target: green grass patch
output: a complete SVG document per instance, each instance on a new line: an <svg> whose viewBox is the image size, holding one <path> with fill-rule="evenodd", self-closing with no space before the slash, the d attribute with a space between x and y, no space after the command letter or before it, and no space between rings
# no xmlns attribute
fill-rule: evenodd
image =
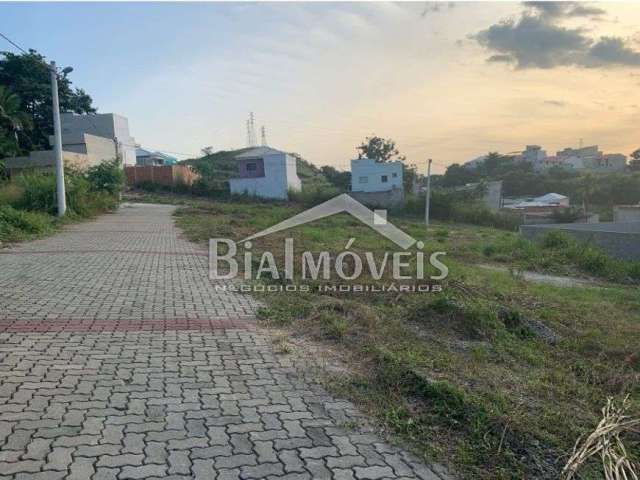
<svg viewBox="0 0 640 480"><path fill-rule="evenodd" d="M570 453L577 437L595 427L607 396L621 397L629 393L636 413L640 408L638 345L640 338L640 298L636 286L611 273L609 259L604 264L597 254L581 252L570 240L554 234L540 242L526 242L515 233L487 227L439 223L427 231L421 223L405 217L391 217L392 222L425 244L425 251L445 251L450 273L442 294L402 295L387 293L342 295L315 291L315 282L308 282L309 292L262 294L265 306L259 313L262 324L287 330L290 337L298 337L339 351L350 368L348 373L327 378L328 385L335 393L349 397L408 444L418 454L446 464L462 478L477 479L557 478L564 458ZM190 201L184 200L185 208L177 213L177 222L190 238L205 245L209 238L228 237L238 240L301 212L301 205ZM348 238L357 238L352 248L357 253L394 251L396 247L347 215L336 215L293 230L254 241L254 252L273 251L280 265L284 236L292 236L297 250L341 252ZM610 282L597 287L564 288L527 282L507 271L496 271L475 267L475 263L501 263L509 269L531 268L542 272L585 275L598 270ZM583 478L602 478L593 464L583 474ZM366 276L361 283L377 283ZM551 341L545 334L545 328L553 334ZM636 441L628 448L639 451Z"/></svg>

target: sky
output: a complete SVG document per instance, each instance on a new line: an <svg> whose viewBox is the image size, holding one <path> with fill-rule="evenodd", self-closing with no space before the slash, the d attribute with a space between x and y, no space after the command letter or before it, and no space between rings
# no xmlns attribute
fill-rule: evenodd
<svg viewBox="0 0 640 480"><path fill-rule="evenodd" d="M427 158L433 158L435 173L442 173L448 164L461 163L493 150L506 153L522 150L526 144L540 144L551 154L567 146L598 144L604 152L628 154L640 146L640 3L443 2L387 3L240 3L0 3L0 31L24 48L34 48L61 66L73 65L72 81L91 95L100 112L114 112L128 117L132 136L146 148L180 153L179 158L196 155L206 146L223 151L246 146L246 119L254 111L257 129L264 125L269 146L300 154L314 164L348 169L357 147L370 134L393 139L408 161L424 172ZM15 50L4 41L0 50Z"/></svg>

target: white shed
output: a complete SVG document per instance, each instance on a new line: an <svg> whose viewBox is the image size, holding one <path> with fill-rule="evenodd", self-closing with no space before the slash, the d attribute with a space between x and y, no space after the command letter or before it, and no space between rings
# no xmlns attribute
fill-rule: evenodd
<svg viewBox="0 0 640 480"><path fill-rule="evenodd" d="M403 189L403 163L399 161L387 162L378 162L372 159L363 158L351 160L351 172L352 192L384 192L396 189Z"/></svg>
<svg viewBox="0 0 640 480"><path fill-rule="evenodd" d="M263 198L288 200L288 190L301 191L301 181L297 175L296 158L289 154L266 146L253 148L236 156L238 168L238 177L229 179L230 190L231 194L246 194Z"/></svg>

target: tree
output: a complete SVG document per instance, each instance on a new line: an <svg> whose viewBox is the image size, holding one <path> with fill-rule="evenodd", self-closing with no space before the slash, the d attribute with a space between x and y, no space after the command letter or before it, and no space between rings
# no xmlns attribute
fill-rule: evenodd
<svg viewBox="0 0 640 480"><path fill-rule="evenodd" d="M29 124L18 134L20 150L25 151L49 148L49 135L53 134L52 101L50 79L50 71L45 58L34 50L30 50L27 54L14 54L10 52L1 52L0 65L0 85L8 88L19 97L20 101L19 111L24 112L29 119ZM80 88L72 88L72 83L68 77L69 71L65 70L60 76L58 82L60 108L61 112L72 112L80 114L95 113L96 109L92 105L92 98Z"/></svg>
<svg viewBox="0 0 640 480"><path fill-rule="evenodd" d="M3 85L0 85L0 136L2 140L0 140L0 154L6 155L9 154L16 154L20 151L18 134L25 126L29 125L29 118L25 113L20 111L20 98Z"/></svg>
<svg viewBox="0 0 640 480"><path fill-rule="evenodd" d="M632 159L629 163L628 167L629 166L630 170L635 171L640 171L640 148L636 150L630 155Z"/></svg>
<svg viewBox="0 0 640 480"><path fill-rule="evenodd" d="M479 173L474 170L458 164L451 164L447 169L444 175L439 180L440 186L447 187L461 186L470 183L479 181L480 177Z"/></svg>
<svg viewBox="0 0 640 480"><path fill-rule="evenodd" d="M201 149L201 152L203 156L209 156L213 154L213 147L211 146L206 146Z"/></svg>
<svg viewBox="0 0 640 480"><path fill-rule="evenodd" d="M340 171L335 168L331 166L323 166L320 170L327 179L327 181L337 188L342 191L348 191L351 180L351 173L347 171Z"/></svg>
<svg viewBox="0 0 640 480"><path fill-rule="evenodd" d="M584 215L588 214L590 206L590 202L593 195L596 189L597 184L596 178L592 173L588 172L580 178L580 191L582 195L583 204L584 208Z"/></svg>
<svg viewBox="0 0 640 480"><path fill-rule="evenodd" d="M404 161L405 157L400 154L394 141L390 139L389 140L374 135L374 136L365 138L365 141L355 149L359 151L358 158L367 158L375 160L377 162L386 162L392 160L397 160Z"/></svg>

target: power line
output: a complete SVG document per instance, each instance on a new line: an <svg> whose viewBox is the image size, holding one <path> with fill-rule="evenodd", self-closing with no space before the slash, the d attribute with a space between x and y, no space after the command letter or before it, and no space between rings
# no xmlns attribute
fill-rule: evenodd
<svg viewBox="0 0 640 480"><path fill-rule="evenodd" d="M0 36L3 38L13 46L22 52L26 54L28 54L28 52L17 44L5 35L4 34L0 32Z"/></svg>

